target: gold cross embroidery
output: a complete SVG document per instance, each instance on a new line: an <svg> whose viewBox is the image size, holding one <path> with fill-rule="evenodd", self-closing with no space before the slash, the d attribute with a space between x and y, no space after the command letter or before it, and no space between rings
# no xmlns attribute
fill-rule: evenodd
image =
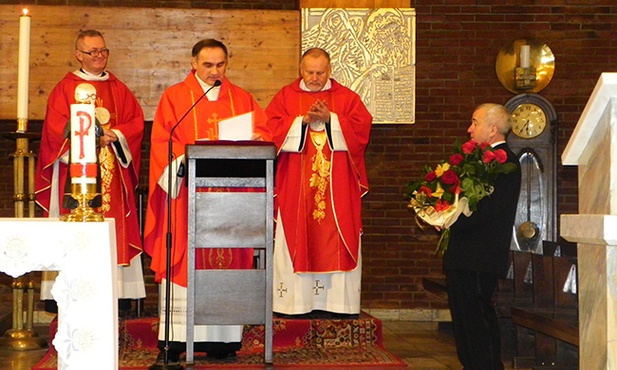
<svg viewBox="0 0 617 370"><path fill-rule="evenodd" d="M218 117L217 113L215 111L212 115L212 118L210 118L207 120L208 124L213 125L217 125L222 119Z"/></svg>

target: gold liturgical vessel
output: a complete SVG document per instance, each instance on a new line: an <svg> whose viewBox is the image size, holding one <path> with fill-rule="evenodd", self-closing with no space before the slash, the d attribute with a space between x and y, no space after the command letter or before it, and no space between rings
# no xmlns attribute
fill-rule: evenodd
<svg viewBox="0 0 617 370"><path fill-rule="evenodd" d="M96 185L80 183L74 184L71 184L71 196L78 201L79 205L68 214L61 215L59 220L69 222L100 222L104 221L104 217L102 214L98 213L89 205L91 200L93 200L98 194L96 190Z"/></svg>
<svg viewBox="0 0 617 370"><path fill-rule="evenodd" d="M94 210L91 206L91 201L101 194L97 191L98 167L96 148L96 123L94 103L96 99L96 89L91 84L83 83L76 86L75 97L77 103L71 105L70 132L70 159L69 172L71 184L71 197L77 201L77 206L68 214L60 216L60 220L68 222L104 222L104 216Z"/></svg>

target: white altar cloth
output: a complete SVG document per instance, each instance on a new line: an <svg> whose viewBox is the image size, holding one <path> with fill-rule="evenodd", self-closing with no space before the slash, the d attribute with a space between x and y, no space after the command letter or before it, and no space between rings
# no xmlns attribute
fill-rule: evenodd
<svg viewBox="0 0 617 370"><path fill-rule="evenodd" d="M79 370L91 368L95 363L97 369L118 369L118 322L116 280L116 249L115 224L113 219L107 219L103 222L64 222L51 218L0 218L0 270L16 278L30 271L60 271L51 293L58 304L58 331L52 343L58 352L58 369Z"/></svg>

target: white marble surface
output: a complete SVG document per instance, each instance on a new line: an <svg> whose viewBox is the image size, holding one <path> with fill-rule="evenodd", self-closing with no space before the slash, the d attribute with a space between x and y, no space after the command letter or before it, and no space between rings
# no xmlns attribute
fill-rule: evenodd
<svg viewBox="0 0 617 370"><path fill-rule="evenodd" d="M590 145L597 126L605 112L606 108L611 105L610 103L617 95L617 73L602 73L590 97L586 106L581 115L573 133L562 155L562 161L563 165L580 165L585 159L584 152Z"/></svg>
<svg viewBox="0 0 617 370"><path fill-rule="evenodd" d="M579 328L580 347L579 352L579 364L581 369L615 369L617 365L617 320L615 308L617 304L617 216L613 215L561 215L561 221L562 235L566 240L578 243L578 262Z"/></svg>
<svg viewBox="0 0 617 370"><path fill-rule="evenodd" d="M116 245L114 219L110 219L103 222L62 222L57 219L39 218L0 218L0 270L16 278L30 271L41 271L54 270L60 272L51 292L58 304L58 331L52 343L58 352L58 369L79 370L92 368L92 364L97 364L97 369L118 369L118 321L116 283Z"/></svg>
<svg viewBox="0 0 617 370"><path fill-rule="evenodd" d="M584 369L617 369L617 200L617 73L603 73L597 83L570 139L562 155L563 165L578 165L578 215L561 215L561 236L566 240L577 243L578 282L579 348L579 368Z"/></svg>

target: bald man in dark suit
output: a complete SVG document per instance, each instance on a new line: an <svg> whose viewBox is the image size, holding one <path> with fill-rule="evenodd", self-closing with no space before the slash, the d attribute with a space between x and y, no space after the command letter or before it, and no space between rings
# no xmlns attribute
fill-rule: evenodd
<svg viewBox="0 0 617 370"><path fill-rule="evenodd" d="M503 105L486 103L477 107L473 114L472 122L467 131L472 139L479 143L487 142L497 149L502 149L506 151L509 162L517 164L516 171L498 176L494 185L494 192L480 201L477 210L468 217L462 216L452 225L450 244L444 255L444 267L446 278L449 305L459 361L463 364L465 370L503 370L499 325L492 298L497 286L498 279L506 276L508 265L508 257L521 183L520 165L517 156L511 151L506 142L506 137L511 128L510 115Z"/></svg>

